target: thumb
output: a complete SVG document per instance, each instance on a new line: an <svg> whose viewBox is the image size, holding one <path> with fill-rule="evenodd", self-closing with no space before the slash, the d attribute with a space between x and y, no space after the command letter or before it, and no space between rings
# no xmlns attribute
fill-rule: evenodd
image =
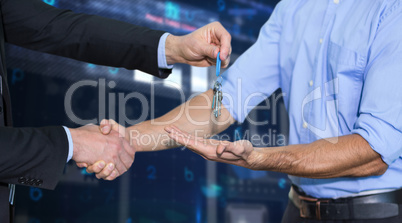
<svg viewBox="0 0 402 223"><path fill-rule="evenodd" d="M110 120L103 119L101 122L99 127L101 132L102 132L102 134L106 135L110 133L112 129L110 124L109 121Z"/></svg>
<svg viewBox="0 0 402 223"><path fill-rule="evenodd" d="M102 119L100 126L99 126L102 133L106 135L110 133L113 130L117 132L123 137L125 136L125 128L117 123L117 122L112 119L106 120L105 118L103 121Z"/></svg>
<svg viewBox="0 0 402 223"><path fill-rule="evenodd" d="M225 152L226 148L228 145L226 145L222 143L220 143L217 148L216 152L217 152L218 157L223 156L221 155Z"/></svg>
<svg viewBox="0 0 402 223"><path fill-rule="evenodd" d="M212 59L216 59L217 55L219 51L219 47L215 45L209 44L203 44L202 47L202 51L203 55L202 56L208 57Z"/></svg>
<svg viewBox="0 0 402 223"><path fill-rule="evenodd" d="M80 168L86 168L89 166L85 163L76 163L76 165Z"/></svg>

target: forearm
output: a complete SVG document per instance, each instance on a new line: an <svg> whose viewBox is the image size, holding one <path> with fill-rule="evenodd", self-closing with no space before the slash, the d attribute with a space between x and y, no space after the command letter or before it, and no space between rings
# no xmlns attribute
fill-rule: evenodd
<svg viewBox="0 0 402 223"><path fill-rule="evenodd" d="M354 177L362 177L376 175L382 175L388 167L382 160L380 155L373 150L364 138L356 134L335 138L318 140L309 144L292 145L288 146L273 148L255 148L250 158L250 168L258 170L265 170L281 172L300 177L317 178Z"/></svg>
<svg viewBox="0 0 402 223"><path fill-rule="evenodd" d="M35 185L45 189L54 189L57 183L59 178L62 174L68 154L68 142L66 133L62 126L53 126L55 127L31 128L20 128L0 127L0 150L1 154L0 161L0 182L6 183L21 184L18 180L21 177L34 177L43 183Z"/></svg>
<svg viewBox="0 0 402 223"><path fill-rule="evenodd" d="M217 119L212 113L212 102L213 94L212 90L208 90L174 109L163 116L156 119L147 121L127 128L126 140L127 138L133 146L134 144L138 152L139 151L148 151L159 150L178 147L178 145L171 140L164 129L166 126L173 125L180 126L181 129L191 134L205 138L223 131L234 122L234 120L226 108L222 107L222 114Z"/></svg>
<svg viewBox="0 0 402 223"><path fill-rule="evenodd" d="M75 13L69 10L59 9L51 6L40 0L8 0L2 2L1 8L2 12L5 38L7 42L23 47L39 51L66 57L95 64L118 67L123 67L129 69L138 69L159 77L159 70L157 60L157 49L160 37L163 35L164 31L157 31L123 22L98 16Z"/></svg>

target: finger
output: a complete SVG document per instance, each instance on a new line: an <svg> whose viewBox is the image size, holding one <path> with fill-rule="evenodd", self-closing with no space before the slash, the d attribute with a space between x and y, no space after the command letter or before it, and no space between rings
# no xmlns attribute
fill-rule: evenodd
<svg viewBox="0 0 402 223"><path fill-rule="evenodd" d="M103 179L110 181L115 180L119 175L119 174L117 170L114 170L111 174L111 175Z"/></svg>
<svg viewBox="0 0 402 223"><path fill-rule="evenodd" d="M112 119L109 119L109 122L112 129L113 130L119 133L120 137L125 137L125 127L124 127Z"/></svg>
<svg viewBox="0 0 402 223"><path fill-rule="evenodd" d="M182 132L181 131L179 128L174 125L170 125L170 126L165 127L165 130L169 133L173 132L178 133Z"/></svg>
<svg viewBox="0 0 402 223"><path fill-rule="evenodd" d="M252 148L251 142L250 144L249 141L247 141L239 140L227 146L227 147L225 151L228 152L229 152L237 156L245 158L244 156L247 155L246 152L246 146L247 148L251 145Z"/></svg>
<svg viewBox="0 0 402 223"><path fill-rule="evenodd" d="M226 60L222 60L221 67L221 68L225 68L228 67L228 66L230 62L230 55Z"/></svg>
<svg viewBox="0 0 402 223"><path fill-rule="evenodd" d="M188 136L190 137L191 135L183 131L176 126L174 125L171 126L171 127L173 131L177 132L178 133L183 135Z"/></svg>
<svg viewBox="0 0 402 223"><path fill-rule="evenodd" d="M220 144L219 146L218 144L217 151L216 150L218 157L223 156L221 155L225 152L226 146L227 145Z"/></svg>
<svg viewBox="0 0 402 223"><path fill-rule="evenodd" d="M172 129L172 127L171 126L167 126L163 129L168 133L171 133Z"/></svg>
<svg viewBox="0 0 402 223"><path fill-rule="evenodd" d="M104 118L101 122L99 127L101 132L106 135L109 134L112 129L110 124L109 121L110 120L105 119Z"/></svg>
<svg viewBox="0 0 402 223"><path fill-rule="evenodd" d="M217 151L217 156L223 160L230 161L236 161L241 159L242 158L231 151L227 149L233 145L233 143L228 142L228 144L226 144L222 143L222 144L218 146Z"/></svg>
<svg viewBox="0 0 402 223"><path fill-rule="evenodd" d="M122 159L125 156L121 154L120 153L115 161L115 167L117 171L121 174L126 172L128 169ZM123 147L122 150L124 150Z"/></svg>
<svg viewBox="0 0 402 223"><path fill-rule="evenodd" d="M226 61L229 57L231 52L231 36L229 32L220 24L222 23L217 22L216 24L216 28L214 29L216 37L216 38L219 42L221 47L220 48L220 53L221 51L220 57L222 61Z"/></svg>
<svg viewBox="0 0 402 223"><path fill-rule="evenodd" d="M119 161L116 165L116 169L119 173L123 174L124 173L128 170L125 166L122 161Z"/></svg>
<svg viewBox="0 0 402 223"><path fill-rule="evenodd" d="M216 46L211 44L206 43L201 45L201 52L204 56L212 59L215 60L219 51L219 47Z"/></svg>
<svg viewBox="0 0 402 223"><path fill-rule="evenodd" d="M76 163L76 165L80 168L86 168L89 166L85 163Z"/></svg>
<svg viewBox="0 0 402 223"><path fill-rule="evenodd" d="M86 170L89 173L98 173L102 171L102 170L105 166L106 165L104 161L102 160L97 162L92 165L88 166Z"/></svg>
<svg viewBox="0 0 402 223"><path fill-rule="evenodd" d="M220 159L226 161L237 161L242 159L241 157L237 156L232 153L227 152L223 152L225 153L221 153L223 154L219 156Z"/></svg>
<svg viewBox="0 0 402 223"><path fill-rule="evenodd" d="M106 135L111 133L110 132L113 130L119 133L121 137L125 137L125 128L119 124L115 121L111 119L108 120L104 119L101 123L99 127L102 133Z"/></svg>
<svg viewBox="0 0 402 223"><path fill-rule="evenodd" d="M169 137L170 137L174 140L180 144L185 146L191 149L193 148L192 145L195 144L191 141L195 141L190 137L186 136L183 134L182 134L176 130L172 129L171 133L169 133Z"/></svg>
<svg viewBox="0 0 402 223"><path fill-rule="evenodd" d="M234 143L231 144L227 146L226 145L225 151L228 152L238 155L239 151L237 150L239 150L238 146Z"/></svg>
<svg viewBox="0 0 402 223"><path fill-rule="evenodd" d="M202 60L196 61L192 61L188 63L192 66L201 67L207 67L211 66L216 65L216 56L215 59L209 58L211 57L206 57L206 60L204 57Z"/></svg>
<svg viewBox="0 0 402 223"><path fill-rule="evenodd" d="M200 151L198 150L198 146L199 147L204 149L208 142L208 145L215 147L220 144L220 141L215 140L213 139L205 140L205 139L201 137L197 137L181 130L176 126L172 125L172 131L180 136L184 137L182 138L187 142L187 146L191 149Z"/></svg>
<svg viewBox="0 0 402 223"><path fill-rule="evenodd" d="M110 176L115 169L115 167L113 163L109 163L104 169L96 174L96 177L99 179L104 179Z"/></svg>
<svg viewBox="0 0 402 223"><path fill-rule="evenodd" d="M192 151L200 155L202 155L211 159L211 157L216 157L216 146L209 144L203 139L199 137L195 137L187 133L183 134L180 133L175 130L173 130L169 135L171 138L180 144L185 146Z"/></svg>

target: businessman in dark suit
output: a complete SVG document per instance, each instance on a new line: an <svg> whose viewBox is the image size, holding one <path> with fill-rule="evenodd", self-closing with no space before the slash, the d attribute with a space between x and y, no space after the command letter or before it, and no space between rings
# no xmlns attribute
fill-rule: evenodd
<svg viewBox="0 0 402 223"><path fill-rule="evenodd" d="M171 64L178 63L185 63L198 66L208 66L213 65L219 50L223 61L223 67L228 66L230 51L230 36L224 28L218 23L211 23L186 36L174 36L165 33L101 17L82 14L76 14L68 10L58 9L48 5L39 0L0 0L0 97L0 222L12 222L12 202L14 194L14 184L24 185L54 190L66 162L71 159L78 163L94 164L97 160L105 160L100 163L100 167L108 166L113 174L109 179L113 179L122 174L130 167L134 159L134 151L118 132L103 136L95 125L72 129L60 126L37 128L12 128L11 105L7 82L4 46L5 42L35 50L97 64L141 70L161 78L166 78L171 72Z"/></svg>

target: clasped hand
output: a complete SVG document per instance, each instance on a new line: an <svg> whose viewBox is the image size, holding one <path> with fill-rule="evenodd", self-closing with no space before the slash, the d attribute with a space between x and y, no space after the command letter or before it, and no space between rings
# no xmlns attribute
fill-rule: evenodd
<svg viewBox="0 0 402 223"><path fill-rule="evenodd" d="M184 146L208 160L231 164L245 167L250 169L254 169L254 164L259 162L253 146L249 140L241 140L233 142L210 139L206 139L194 136L182 131L175 126L169 126L165 128L165 130L171 139ZM100 161L90 163L93 165L79 164L81 166L87 166L87 171L91 172L95 172L97 177L108 180L112 180L121 174L121 170L117 172L117 175L112 171L103 165L107 161L100 160ZM102 120L100 127L101 132L106 135L115 134L115 132L119 132L125 135L125 128L112 120ZM130 151L135 151L132 147ZM132 152L132 157L135 155ZM126 144L128 142L124 140ZM127 136L127 140L129 140Z"/></svg>
<svg viewBox="0 0 402 223"><path fill-rule="evenodd" d="M106 180L113 180L127 171L131 166L134 160L135 154L135 150L124 137L124 128L118 128L122 126L116 126L115 129L108 129L108 126L102 128L95 125L87 125L80 128L70 130L74 146L72 159L76 162L78 167L86 167L88 173L95 173L98 179L102 178ZM100 130L104 134L99 133Z"/></svg>

